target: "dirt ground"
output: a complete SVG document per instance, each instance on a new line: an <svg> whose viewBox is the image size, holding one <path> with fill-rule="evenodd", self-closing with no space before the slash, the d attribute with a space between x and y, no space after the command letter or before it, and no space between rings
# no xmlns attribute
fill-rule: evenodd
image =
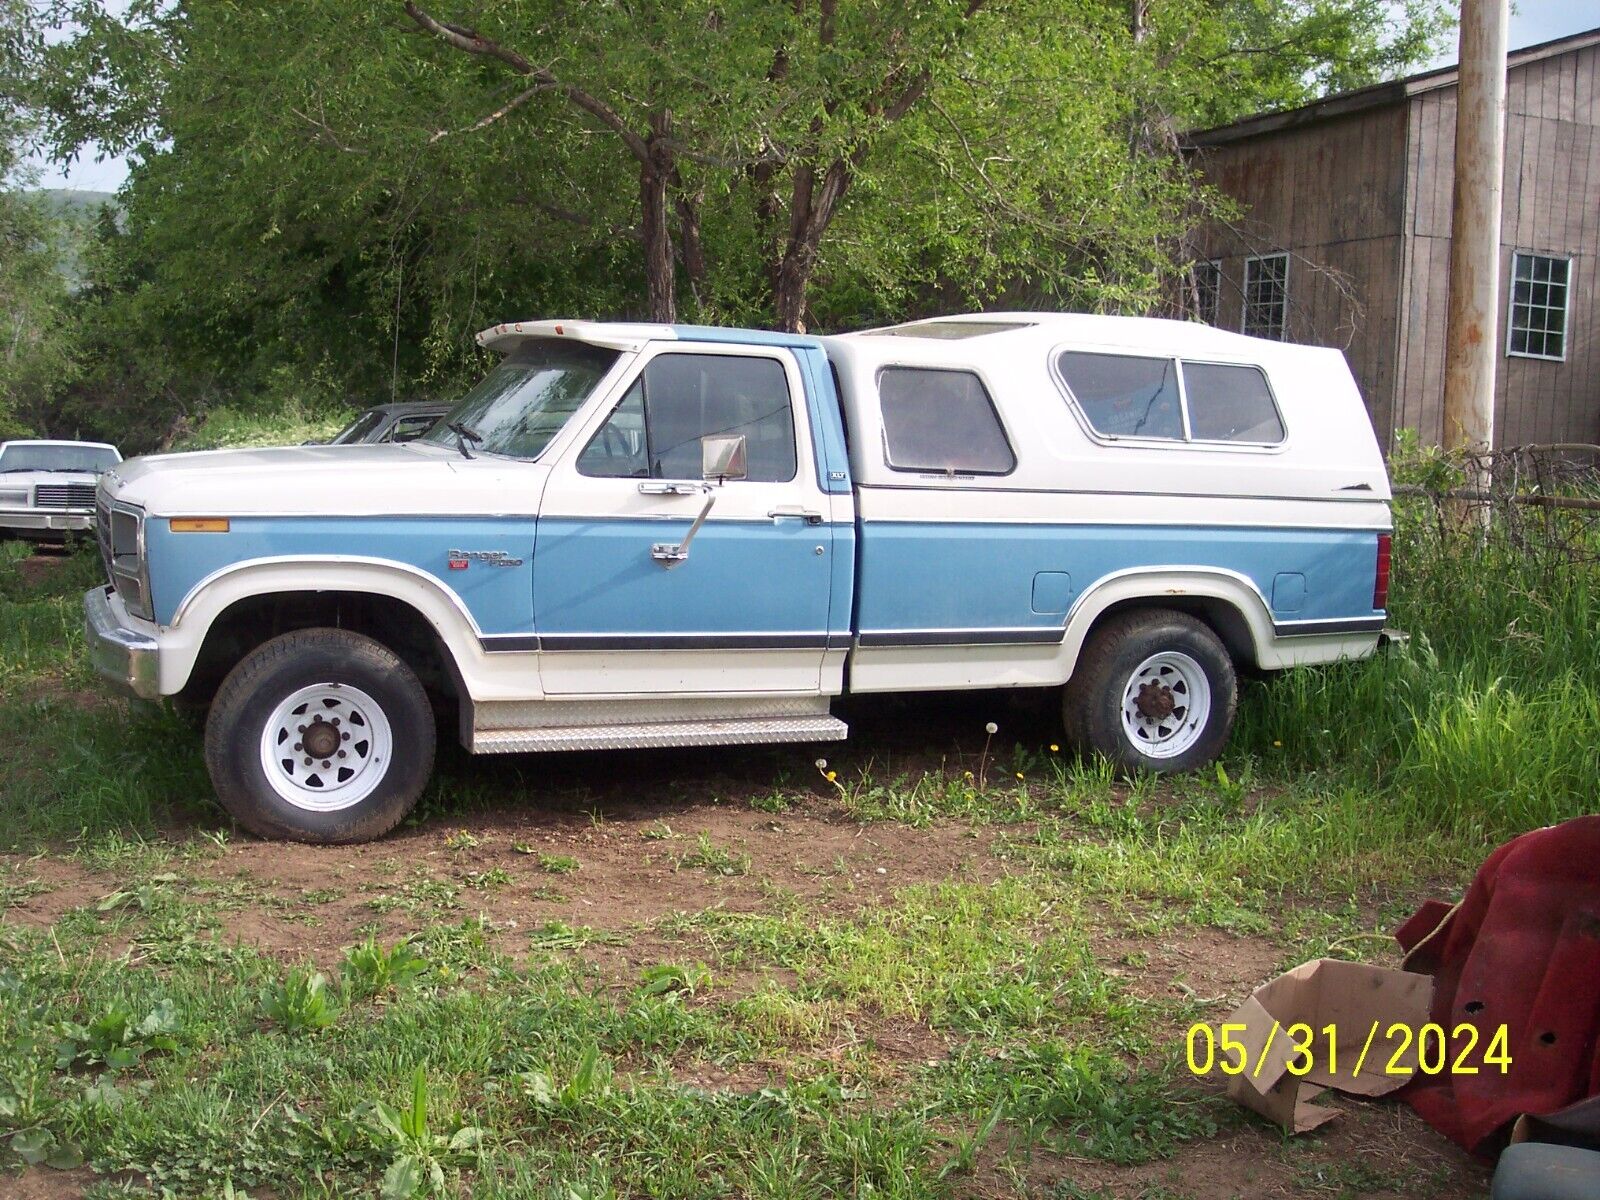
<svg viewBox="0 0 1600 1200"><path fill-rule="evenodd" d="M585 777L583 798L461 813L411 826L373 845L314 847L257 841L241 835L178 866L184 891L218 910L218 939L256 946L286 960L335 969L342 949L376 929L380 937L398 937L425 922L485 917L500 948L525 956L530 932L552 921L625 935L622 945L589 944L581 954L620 990L636 983L641 967L667 958L666 943L650 930L660 918L714 908L735 912L766 910L777 888L792 893L813 912L848 918L911 884L999 878L1008 865L991 851L994 839L1020 830L943 821L921 829L889 822L861 826L824 793L802 798L787 811L767 815L736 799L740 780L688 771L684 798L667 804L623 798L666 762L617 766L614 759ZM1020 1162L1028 1194L1074 1196L1061 1183L1118 1197L1199 1200L1285 1196L1481 1197L1488 1173L1399 1104L1338 1099L1343 1115L1324 1129L1290 1140L1253 1119L1209 1142L1188 1143L1174 1158L1126 1169L1034 1150L987 1163L974 1180L971 1195L1015 1195ZM1215 1001L1220 1013L1286 964L1286 948L1263 939L1206 928L1180 928L1153 938L1131 938L1108 921L1094 941L1103 963L1114 963L1137 995ZM15 874L43 886L5 913L8 922L46 925L130 882L96 872L69 857L11 858ZM862 1031L888 1070L940 1058L951 1048L942 1034L914 1022L884 1020ZM88 1175L32 1172L0 1182L0 1197L40 1200L79 1196ZM694 1066L683 1082L753 1091L782 1076L782 1062L750 1064L733 1072ZM677 864L703 834L717 846L751 859L749 873L729 876ZM552 874L539 856L575 858L577 870ZM552 763L556 775L585 774L583 762ZM480 891L471 880L505 879Z"/></svg>

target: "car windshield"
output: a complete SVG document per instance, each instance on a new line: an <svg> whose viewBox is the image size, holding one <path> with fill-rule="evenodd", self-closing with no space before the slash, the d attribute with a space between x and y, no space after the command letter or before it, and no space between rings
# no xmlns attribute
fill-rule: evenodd
<svg viewBox="0 0 1600 1200"><path fill-rule="evenodd" d="M331 439L329 444L336 445L360 443L366 440L384 420L383 411L374 409L361 414Z"/></svg>
<svg viewBox="0 0 1600 1200"><path fill-rule="evenodd" d="M0 454L0 473L28 471L57 472L90 472L98 474L117 464L121 458L114 448L88 445L20 444L8 445Z"/></svg>
<svg viewBox="0 0 1600 1200"><path fill-rule="evenodd" d="M525 458L537 457L574 412L585 402L619 357L617 351L566 340L530 338L523 341L471 391L420 442L454 447L461 436L450 428L453 424L467 431L463 439L469 451Z"/></svg>

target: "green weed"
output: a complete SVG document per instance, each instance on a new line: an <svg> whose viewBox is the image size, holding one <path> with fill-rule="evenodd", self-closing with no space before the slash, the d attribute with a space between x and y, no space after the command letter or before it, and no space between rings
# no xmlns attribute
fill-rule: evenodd
<svg viewBox="0 0 1600 1200"><path fill-rule="evenodd" d="M486 1132L477 1126L461 1125L449 1134L435 1133L430 1129L428 1110L428 1088L424 1069L419 1065L414 1072L409 1103L400 1109L376 1100L359 1114L375 1147L390 1160L383 1174L380 1191L383 1200L405 1200L421 1191L442 1196L446 1187L446 1169L474 1164Z"/></svg>
<svg viewBox="0 0 1600 1200"><path fill-rule="evenodd" d="M282 982L268 988L262 996L261 1007L262 1014L288 1034L312 1033L332 1025L338 1017L339 1007L325 976L305 968L295 968Z"/></svg>
<svg viewBox="0 0 1600 1200"><path fill-rule="evenodd" d="M675 862L675 869L698 868L710 874L724 876L741 876L748 873L752 861L748 854L732 851L716 845L707 834L702 833L698 836L695 848L678 857Z"/></svg>
<svg viewBox="0 0 1600 1200"><path fill-rule="evenodd" d="M415 985L429 972L429 962L414 949L409 939L403 939L386 948L379 944L374 936L346 951L342 971L347 994L357 999L377 997Z"/></svg>

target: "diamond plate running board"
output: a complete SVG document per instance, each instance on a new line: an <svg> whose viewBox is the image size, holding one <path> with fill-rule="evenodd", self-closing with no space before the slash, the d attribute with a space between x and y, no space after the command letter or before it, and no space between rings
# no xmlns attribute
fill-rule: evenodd
<svg viewBox="0 0 1600 1200"><path fill-rule="evenodd" d="M564 751L826 741L846 738L849 729L844 722L827 714L796 717L733 718L692 721L639 723L508 730L479 730L473 732L470 750L474 753L499 753L545 751Z"/></svg>

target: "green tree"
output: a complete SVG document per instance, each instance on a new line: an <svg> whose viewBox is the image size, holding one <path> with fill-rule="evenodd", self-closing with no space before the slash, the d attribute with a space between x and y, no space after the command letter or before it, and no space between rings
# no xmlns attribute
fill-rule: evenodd
<svg viewBox="0 0 1600 1200"><path fill-rule="evenodd" d="M124 19L75 0L57 11L81 32L44 52L39 68L54 153L65 157L89 139L134 155L122 230L103 239L95 327L151 372L146 399L172 421L228 390L274 402L298 394L408 395L416 388L445 388L478 362L467 335L496 319L553 312L832 328L975 304L1146 310L1182 262L1182 229L1212 209L1177 153L1178 131L1395 71L1414 60L1440 25L1436 10L1417 0L1396 28L1380 0L807 0L560 5L541 0L331 0L135 0Z"/></svg>
<svg viewBox="0 0 1600 1200"><path fill-rule="evenodd" d="M63 387L74 365L67 316L68 290L62 270L70 226L43 197L27 190L37 177L24 162L23 149L34 125L26 72L43 42L33 9L23 0L0 0L0 437L29 431L27 421L47 408L49 400Z"/></svg>

